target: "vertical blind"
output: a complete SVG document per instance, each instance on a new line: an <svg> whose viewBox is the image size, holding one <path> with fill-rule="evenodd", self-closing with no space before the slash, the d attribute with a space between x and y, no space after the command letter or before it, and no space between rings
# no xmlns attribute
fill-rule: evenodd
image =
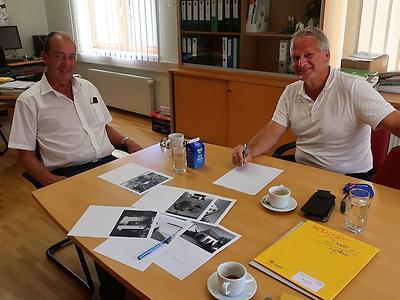
<svg viewBox="0 0 400 300"><path fill-rule="evenodd" d="M152 61L159 61L157 25L156 0L70 0L72 21L74 29L74 33L78 49L78 53L96 56L105 56L122 59L126 59Z"/></svg>
<svg viewBox="0 0 400 300"><path fill-rule="evenodd" d="M389 55L388 71L399 70L400 68L400 27L399 23L400 17L400 0L363 0L362 13L358 46L358 51L364 51L376 53L385 53Z"/></svg>

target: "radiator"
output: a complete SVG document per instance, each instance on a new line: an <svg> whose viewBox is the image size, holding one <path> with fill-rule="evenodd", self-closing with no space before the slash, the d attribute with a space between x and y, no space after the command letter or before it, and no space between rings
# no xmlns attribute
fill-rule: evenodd
<svg viewBox="0 0 400 300"><path fill-rule="evenodd" d="M150 78L146 77L120 73L97 69L88 69L88 80L92 82L99 90L107 106L113 107L149 116L152 111L154 111L154 80Z"/></svg>

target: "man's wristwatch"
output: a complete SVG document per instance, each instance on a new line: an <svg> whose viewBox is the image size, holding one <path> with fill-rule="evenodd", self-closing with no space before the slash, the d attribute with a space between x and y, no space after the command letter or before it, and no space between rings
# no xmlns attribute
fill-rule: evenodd
<svg viewBox="0 0 400 300"><path fill-rule="evenodd" d="M129 136L126 136L122 138L121 143L123 145L125 145L125 142L131 139L130 138Z"/></svg>

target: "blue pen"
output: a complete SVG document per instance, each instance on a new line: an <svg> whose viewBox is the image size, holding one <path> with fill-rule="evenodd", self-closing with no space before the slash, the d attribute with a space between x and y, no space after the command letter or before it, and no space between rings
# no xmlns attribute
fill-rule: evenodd
<svg viewBox="0 0 400 300"><path fill-rule="evenodd" d="M169 242L172 238L172 236L170 236L164 239L154 246L150 248L141 254L137 256L138 260L140 260L147 256L148 255L153 252L164 244Z"/></svg>

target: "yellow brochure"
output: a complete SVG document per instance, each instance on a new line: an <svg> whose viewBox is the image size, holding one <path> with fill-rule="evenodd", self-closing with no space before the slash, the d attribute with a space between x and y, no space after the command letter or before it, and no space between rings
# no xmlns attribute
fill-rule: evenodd
<svg viewBox="0 0 400 300"><path fill-rule="evenodd" d="M332 299L348 284L379 251L379 249L349 236L312 221L306 221L284 236L256 257L250 264L260 269L275 278L313 298Z"/></svg>

